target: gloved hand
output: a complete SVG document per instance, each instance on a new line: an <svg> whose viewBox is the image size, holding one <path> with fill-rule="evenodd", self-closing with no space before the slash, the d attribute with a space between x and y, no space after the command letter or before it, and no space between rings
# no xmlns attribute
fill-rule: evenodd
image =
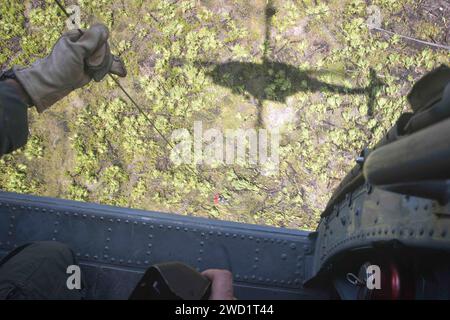
<svg viewBox="0 0 450 320"><path fill-rule="evenodd" d="M99 24L95 24L89 29L80 34L78 30L73 30L63 34L54 46L50 55L33 63L31 66L23 68L15 67L13 69L18 80L30 97L38 112L42 112L53 104L67 95L72 91L85 85L93 79L97 82L104 78L107 73L111 73L122 77L126 76L126 70L123 61L119 58L111 54L108 42L109 31L106 26Z"/></svg>

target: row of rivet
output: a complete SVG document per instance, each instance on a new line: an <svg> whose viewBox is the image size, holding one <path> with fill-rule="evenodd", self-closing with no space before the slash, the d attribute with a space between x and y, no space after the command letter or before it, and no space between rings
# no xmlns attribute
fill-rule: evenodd
<svg viewBox="0 0 450 320"><path fill-rule="evenodd" d="M256 243L260 243L261 240L265 242L287 245L289 241L278 239L264 238L260 239L253 236L247 236L218 231L217 232L209 231L208 235L215 235L219 237L223 235L225 237L239 238L243 240L255 240ZM285 284L290 285L293 281L296 285L300 283L300 281L297 277L294 281L288 280L264 279L255 275L247 276L241 276L238 274L234 277L238 280L240 279L249 280L247 279L256 280L260 282L267 282ZM85 219L89 217L92 219L96 219L97 217L93 215L90 216L76 212L71 212L65 211L63 215L78 217ZM117 259L113 257L109 257L108 253L109 247L105 245L105 253L102 257L112 262L124 263L125 259ZM26 207L30 211L37 211L54 213L54 210L50 209L34 207ZM77 257L81 257L89 259L91 255L87 253L83 255L81 252L76 253ZM119 223L122 222L126 224L131 222L127 219L122 221L119 217L115 221ZM130 264L134 262L138 265L142 263L139 259L135 261L130 260L125 261ZM299 274L302 264L297 262L297 269L295 273ZM173 229L178 231L182 230L189 231L186 227L182 228L177 226ZM295 243L291 243L290 248L295 251L296 248ZM280 259L285 260L287 259L287 254L282 254ZM91 257L95 260L99 259L98 255L94 255ZM105 219L102 215L97 219L104 221ZM168 225L166 229L172 230L173 226ZM254 260L257 264L259 257L255 256ZM138 221L133 221L133 225L138 225ZM107 232L112 232L112 228L107 228ZM59 226L59 222L55 221L55 226ZM164 225L160 224L158 228L164 228ZM58 229L54 229L54 234L58 233ZM203 249L199 249L200 254L203 254ZM192 231L197 233L197 229L193 228ZM149 260L145 260L143 263L148 264ZM146 226L147 222L142 222L142 225ZM153 230L153 224L148 226ZM61 216L59 212L56 212L57 216ZM201 236L205 236L205 232L202 232ZM308 245L304 245L304 249L307 249ZM109 219L109 222L114 222L113 219ZM150 250L145 253L150 255ZM16 210L16 207L12 207L12 210ZM5 205L9 208L9 203ZM22 205L21 209L26 209ZM260 249L256 249L257 254ZM199 256L199 262L202 260ZM111 238L107 237L107 241ZM201 242L203 246L205 242Z"/></svg>
<svg viewBox="0 0 450 320"><path fill-rule="evenodd" d="M325 258L333 253L343 245L351 241L356 240L363 240L370 237L386 236L390 234L393 236L397 235L397 230L394 228L390 230L390 232L388 228L379 228L378 230L374 230L367 232L360 231L358 234L354 234L344 239L334 243L331 247L327 249L326 246L322 246L323 251L321 256L321 260L324 260ZM413 237L416 233L415 231L407 228L398 230L398 235L402 237ZM447 229L442 229L440 233L440 238L445 238L448 232ZM431 228L428 232L428 236L432 238L435 233L435 230ZM425 236L425 229L421 228L417 233L421 236Z"/></svg>

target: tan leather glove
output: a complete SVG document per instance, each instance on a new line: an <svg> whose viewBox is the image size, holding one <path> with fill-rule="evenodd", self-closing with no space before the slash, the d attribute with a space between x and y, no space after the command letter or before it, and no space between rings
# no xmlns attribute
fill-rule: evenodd
<svg viewBox="0 0 450 320"><path fill-rule="evenodd" d="M42 112L53 104L67 95L72 91L85 85L92 79L99 82L108 72L122 77L126 76L126 70L123 62L120 58L116 57L111 54L108 42L109 31L105 25L97 24L80 34L78 30L73 30L63 34L54 46L50 55L33 63L31 66L23 68L15 67L13 69L18 80L30 97L38 112Z"/></svg>

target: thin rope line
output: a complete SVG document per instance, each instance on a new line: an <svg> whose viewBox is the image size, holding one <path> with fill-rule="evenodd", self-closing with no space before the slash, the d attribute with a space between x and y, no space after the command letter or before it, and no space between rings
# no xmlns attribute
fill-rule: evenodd
<svg viewBox="0 0 450 320"><path fill-rule="evenodd" d="M68 18L70 18L70 14L66 11L65 7L61 4L59 0L55 0L55 2L56 2L58 6Z"/></svg>
<svg viewBox="0 0 450 320"><path fill-rule="evenodd" d="M172 150L174 150L174 146L171 143L157 127L154 123L147 115L143 110L131 96L120 83L118 79L113 76L112 74L108 74L114 82L121 90L138 110L151 125L159 135L160 135L170 148ZM202 178L208 182L205 186L210 190L214 192L214 188L210 186L208 179L204 178L203 174L201 172L197 172L188 165L186 164L185 168L186 168L195 176ZM58 6L64 13L70 19L70 15L65 9L59 0L55 0ZM78 31L83 36L83 31L79 28ZM116 46L112 43L115 48Z"/></svg>
<svg viewBox="0 0 450 320"><path fill-rule="evenodd" d="M391 35L396 35L404 39L406 39L412 41L430 46L436 47L438 48L445 49L450 51L450 46L443 45L421 40L414 38L406 36L390 31L381 28L375 27L374 26L373 30L378 30L376 31L384 32Z"/></svg>
<svg viewBox="0 0 450 320"><path fill-rule="evenodd" d="M108 74L110 77L116 84L138 110L151 125L155 130L163 139L172 150L174 149L173 145L170 142L164 135L156 126L154 123L147 115L131 96L114 76L110 74ZM55 0L58 6L69 19L71 17L59 0ZM77 29L81 36L82 34L83 36L83 32L81 29ZM114 44L112 45L116 47Z"/></svg>
<svg viewBox="0 0 450 320"><path fill-rule="evenodd" d="M123 92L133 104L145 118L152 126L164 140L171 148L172 149L174 148L172 144L170 142L162 133L156 126L152 121L139 106L123 87L118 80L113 75L109 74L108 74L110 77L117 85Z"/></svg>

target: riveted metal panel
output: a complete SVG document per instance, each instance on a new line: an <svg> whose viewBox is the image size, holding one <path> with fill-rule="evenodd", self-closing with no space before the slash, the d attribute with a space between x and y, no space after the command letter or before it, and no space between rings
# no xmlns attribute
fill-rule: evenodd
<svg viewBox="0 0 450 320"><path fill-rule="evenodd" d="M0 215L3 222L10 221L14 215L14 221L11 228L2 226L0 239L7 239L0 246L1 251L5 253L15 247L29 241L52 240L66 243L74 250L80 262L89 285L88 298L126 298L143 273L150 264L166 261L181 261L201 270L209 268L225 268L233 272L237 297L243 299L248 298L261 299L278 298L291 299L324 297L323 293L304 288L302 283L305 279L307 257L312 251L311 242L308 238L309 232L221 221L108 206L10 193L0 192Z"/></svg>
<svg viewBox="0 0 450 320"><path fill-rule="evenodd" d="M102 215L89 214L85 211L68 208L67 209L58 211L58 224L56 228L57 232L52 239L64 243L70 243L72 249L78 258L92 259L94 261L103 261L105 242L110 226L110 222Z"/></svg>
<svg viewBox="0 0 450 320"><path fill-rule="evenodd" d="M306 280L313 278L321 271L325 270L327 264L337 255L346 251L361 248L371 248L380 243L396 241L406 246L420 248L446 250L450 250L450 218L449 220L450 204L442 206L434 200L411 196L406 196L401 194L388 191L365 184L346 195L345 199L335 204L329 215L325 217L320 221L317 231L317 239L315 243L315 250L313 266L307 270L312 272Z"/></svg>
<svg viewBox="0 0 450 320"><path fill-rule="evenodd" d="M1 212L0 217L0 246L4 246L8 245L8 243L12 226L11 225L12 223L10 214L6 206L6 205L0 203L0 208Z"/></svg>

